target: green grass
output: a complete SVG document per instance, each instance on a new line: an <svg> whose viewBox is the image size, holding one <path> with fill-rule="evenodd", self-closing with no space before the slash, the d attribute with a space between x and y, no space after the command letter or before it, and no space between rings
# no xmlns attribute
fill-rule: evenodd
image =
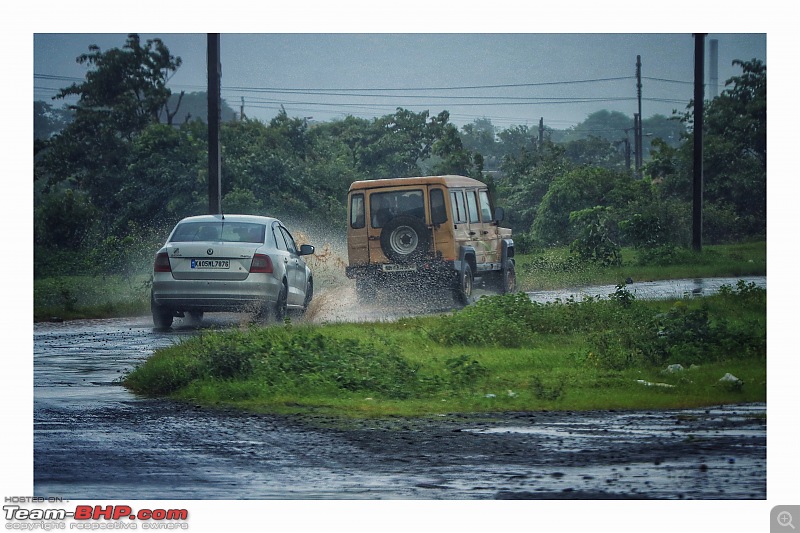
<svg viewBox="0 0 800 533"><path fill-rule="evenodd" d="M516 255L518 283L522 290L547 290L601 284L618 284L629 278L639 282L659 280L713 277L736 277L766 275L767 266L766 241L742 244L705 246L700 254L684 249L648 253L627 248L622 248L622 267L604 267L579 262L570 257L569 248L556 248L536 253Z"/></svg>
<svg viewBox="0 0 800 533"><path fill-rule="evenodd" d="M391 323L255 327L245 330L207 332L158 352L126 376L124 384L136 393L170 397L204 405L233 407L260 412L289 413L321 413L354 417L423 416L455 412L675 408L745 402L766 401L766 291L742 284L715 297L675 301L645 302L623 298L539 305L520 295L492 296L451 315L405 319ZM718 380L728 372L740 378L742 384L723 384ZM685 370L673 373L665 372L668 364L680 363ZM504 332L496 335L473 335L477 332ZM671 386L647 386L640 381Z"/></svg>
<svg viewBox="0 0 800 533"><path fill-rule="evenodd" d="M55 317L66 320L84 318L100 318L138 315L149 312L149 275L129 277L114 275L104 276L60 276L34 280L34 321L50 320Z"/></svg>

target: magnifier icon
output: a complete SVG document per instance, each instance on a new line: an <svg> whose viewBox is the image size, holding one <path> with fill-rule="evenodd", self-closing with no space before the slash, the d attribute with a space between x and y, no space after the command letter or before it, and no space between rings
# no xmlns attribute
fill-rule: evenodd
<svg viewBox="0 0 800 533"><path fill-rule="evenodd" d="M792 530L796 530L792 522L793 518L791 514L787 511L781 511L777 516L777 521L781 527L791 527Z"/></svg>

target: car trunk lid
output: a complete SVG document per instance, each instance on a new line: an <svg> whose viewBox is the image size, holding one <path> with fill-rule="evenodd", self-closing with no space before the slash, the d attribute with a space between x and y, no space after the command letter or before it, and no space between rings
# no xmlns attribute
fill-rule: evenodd
<svg viewBox="0 0 800 533"><path fill-rule="evenodd" d="M169 257L173 278L178 279L205 280L223 280L234 281L247 279L252 261L254 255L261 245L257 243L227 243L206 241L188 243L169 243L165 249Z"/></svg>

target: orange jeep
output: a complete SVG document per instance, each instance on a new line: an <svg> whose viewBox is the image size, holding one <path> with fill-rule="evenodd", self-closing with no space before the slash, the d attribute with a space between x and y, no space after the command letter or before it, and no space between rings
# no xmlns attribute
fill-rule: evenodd
<svg viewBox="0 0 800 533"><path fill-rule="evenodd" d="M372 300L380 287L398 284L410 284L420 287L445 287L454 289L465 304L470 302L476 277L500 292L513 292L516 288L514 246L510 229L499 227L504 215L502 208L494 208L487 186L482 182L462 176L439 176L386 179L354 182L350 187L348 197L348 228L347 232L349 265L346 269L347 278L355 279L358 297L363 300Z"/></svg>

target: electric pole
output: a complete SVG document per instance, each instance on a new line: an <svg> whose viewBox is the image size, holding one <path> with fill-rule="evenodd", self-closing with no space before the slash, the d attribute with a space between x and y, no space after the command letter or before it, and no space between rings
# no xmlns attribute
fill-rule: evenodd
<svg viewBox="0 0 800 533"><path fill-rule="evenodd" d="M208 87L208 180L209 214L221 214L221 159L219 138L220 134L221 110L220 100L221 84L220 39L220 34L207 34L207 65Z"/></svg>
<svg viewBox="0 0 800 533"><path fill-rule="evenodd" d="M538 138L538 145L540 151L542 148L543 142L544 128L543 121L543 117L540 117L539 125Z"/></svg>
<svg viewBox="0 0 800 533"><path fill-rule="evenodd" d="M692 241L693 249L699 253L702 249L703 201L703 152L704 98L704 84L705 38L706 34L702 33L695 34L694 71L694 101L693 150L693 224Z"/></svg>
<svg viewBox="0 0 800 533"><path fill-rule="evenodd" d="M641 169L643 162L643 144L642 121L642 98L641 65L641 56L637 55L636 71L637 87L638 112L636 121L635 140L636 161L635 164L637 178L642 178Z"/></svg>

